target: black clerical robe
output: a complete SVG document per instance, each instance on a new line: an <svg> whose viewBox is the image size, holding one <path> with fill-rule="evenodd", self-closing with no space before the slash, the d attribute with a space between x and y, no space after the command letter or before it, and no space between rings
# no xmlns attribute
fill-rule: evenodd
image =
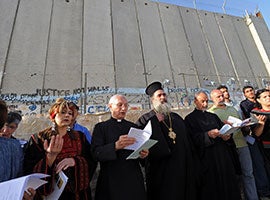
<svg viewBox="0 0 270 200"><path fill-rule="evenodd" d="M143 175L141 169L140 163L140 159L130 160L125 159L133 152L130 150L115 150L115 143L121 135L128 134L130 127L138 127L134 123L124 120L117 121L116 119L112 118L107 121L96 124L93 131L92 142L93 152L95 157L100 163L100 170L97 182L95 197L95 200L146 200L146 194Z"/></svg>
<svg viewBox="0 0 270 200"><path fill-rule="evenodd" d="M210 113L206 111L205 112L195 109L193 112L186 116L185 120L187 128L189 132L197 150L203 164L206 168L204 175L204 186L202 187L201 198L203 200L240 200L240 194L239 189L237 184L235 167L233 163L232 149L231 144L231 140L226 142L222 138L218 137L214 139L209 137L207 133L209 130L216 129L220 129L223 125L222 121L218 117L216 114Z"/></svg>
<svg viewBox="0 0 270 200"><path fill-rule="evenodd" d="M187 134L183 119L177 113L170 113L172 124L172 128L176 135L176 142L174 144L172 139L168 135L168 127L170 124L168 115L164 121L167 125L162 122L159 122L154 111L153 110L145 114L138 119L137 124L142 128L144 128L149 120L151 120L152 128L152 133L151 138L159 141L154 146L150 148L148 156L146 160L146 174L147 194L149 200L191 200L196 199L197 191L196 185L197 175L197 171L193 168L197 166L197 164L192 150L192 146Z"/></svg>

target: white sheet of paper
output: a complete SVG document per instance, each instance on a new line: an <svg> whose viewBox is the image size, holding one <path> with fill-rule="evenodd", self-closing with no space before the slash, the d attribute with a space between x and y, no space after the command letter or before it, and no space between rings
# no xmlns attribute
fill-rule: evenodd
<svg viewBox="0 0 270 200"><path fill-rule="evenodd" d="M150 137L152 133L152 129L151 120L149 120L147 124L143 130L146 132L148 132L150 135Z"/></svg>
<svg viewBox="0 0 270 200"><path fill-rule="evenodd" d="M229 116L227 120L227 121L233 125L234 127L239 126L241 126L242 122L242 120L232 116Z"/></svg>
<svg viewBox="0 0 270 200"><path fill-rule="evenodd" d="M240 128L238 127L232 127L232 126L228 124L224 124L226 125L222 125L224 126L219 130L220 134L224 135L227 134L225 135L231 134L238 130Z"/></svg>
<svg viewBox="0 0 270 200"><path fill-rule="evenodd" d="M31 187L34 189L35 189L48 182L41 179L42 178L48 177L49 175L38 173L34 173L36 174L32 174L18 178L3 182L0 183L0 200L19 200L23 198L24 191Z"/></svg>
<svg viewBox="0 0 270 200"><path fill-rule="evenodd" d="M48 177L49 175L37 173L35 174L30 175L28 180L27 183L27 187L25 188L29 188L30 187L36 190L38 188L44 184L48 182L47 181L40 179L43 178Z"/></svg>
<svg viewBox="0 0 270 200"><path fill-rule="evenodd" d="M126 159L135 159L139 158L140 154L139 154L141 150L145 149L149 149L150 148L159 141L151 139L150 139L146 141L140 148L136 150L127 157Z"/></svg>
<svg viewBox="0 0 270 200"><path fill-rule="evenodd" d="M136 140L137 141L133 144L126 147L125 148L125 149L132 150L136 150L138 149L151 137L152 131L151 121L149 121L143 130L131 127L128 134L129 137L134 137Z"/></svg>
<svg viewBox="0 0 270 200"><path fill-rule="evenodd" d="M242 121L242 120L232 116L229 116L227 120L228 122L233 123L231 124L235 127L240 127L252 125L256 123L258 123L258 121L256 117L254 117L254 115L252 116Z"/></svg>
<svg viewBox="0 0 270 200"><path fill-rule="evenodd" d="M58 200L64 189L68 181L68 177L61 171L60 170L57 180L54 180L53 186L54 190L51 194L45 197L44 200Z"/></svg>

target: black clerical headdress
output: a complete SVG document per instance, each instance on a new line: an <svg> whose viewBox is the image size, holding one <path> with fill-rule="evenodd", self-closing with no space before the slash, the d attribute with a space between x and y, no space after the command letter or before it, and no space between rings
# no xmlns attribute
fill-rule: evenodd
<svg viewBox="0 0 270 200"><path fill-rule="evenodd" d="M156 92L155 91L162 89L160 90L163 90L162 85L161 83L157 81L158 82L154 82L147 86L146 90L145 91L146 94L150 96L154 96L152 95Z"/></svg>

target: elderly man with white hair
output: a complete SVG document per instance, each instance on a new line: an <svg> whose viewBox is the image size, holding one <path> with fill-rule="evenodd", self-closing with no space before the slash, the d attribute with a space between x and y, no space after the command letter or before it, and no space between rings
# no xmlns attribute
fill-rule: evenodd
<svg viewBox="0 0 270 200"><path fill-rule="evenodd" d="M240 192L238 187L235 166L233 160L233 147L231 147L231 142L233 145L233 142L230 135L222 135L219 130L221 129L224 124L216 114L207 111L208 105L208 95L204 91L200 91L195 94L194 99L195 109L185 117L185 121L193 142L200 157L201 161L206 168L205 172L203 175L204 184L201 190L200 200L238 200L240 199Z"/></svg>
<svg viewBox="0 0 270 200"><path fill-rule="evenodd" d="M96 159L100 164L100 172L98 177L95 196L95 200L146 200L146 194L143 175L141 170L140 161L148 155L148 150L142 150L140 153L140 158L136 159L125 159L133 152L124 148L135 143L135 138L130 137L127 135L131 127L137 127L135 124L124 119L128 110L128 103L125 97L117 94L111 97L108 106L111 112L111 118L107 121L96 124L93 131L92 142L93 152Z"/></svg>

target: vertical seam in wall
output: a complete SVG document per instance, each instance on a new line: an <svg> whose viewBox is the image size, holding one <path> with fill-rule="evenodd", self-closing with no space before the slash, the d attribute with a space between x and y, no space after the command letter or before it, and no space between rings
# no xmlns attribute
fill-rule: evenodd
<svg viewBox="0 0 270 200"><path fill-rule="evenodd" d="M197 80L198 88L201 88L201 85L199 77L197 68L196 64L194 60L194 57L191 46L188 36L184 22L183 18L181 14L180 7L178 7L178 10L181 22L182 22L184 32L186 40L188 44L188 48L190 53L191 60L193 64L193 66L195 70L195 75Z"/></svg>
<svg viewBox="0 0 270 200"><path fill-rule="evenodd" d="M236 68L232 55L228 46L227 41L223 32L222 27L221 28L218 18L217 20L217 16L218 15L214 14L215 18L216 21L221 35L228 55L233 68L234 73L239 84L239 87L243 87L241 86L241 82L238 74Z"/></svg>
<svg viewBox="0 0 270 200"><path fill-rule="evenodd" d="M205 31L203 23L199 13L197 9L196 10L196 11L199 21L203 35L206 42L206 45L210 54L210 57L214 68L216 73L219 84L221 83L220 74L219 76L218 70L217 68L215 59L213 53L209 40Z"/></svg>
<svg viewBox="0 0 270 200"><path fill-rule="evenodd" d="M112 38L112 47L113 53L112 51L113 55L113 59L114 73L115 90L115 94L117 94L118 90L117 84L117 80L116 67L117 67L115 61L115 51L114 38L115 40L114 36L114 32L113 19L112 3L113 0L110 0L110 8L111 22Z"/></svg>
<svg viewBox="0 0 270 200"><path fill-rule="evenodd" d="M145 84L147 87L148 83L148 80L146 68L145 64L144 51L142 42L142 38L141 31L139 23L138 12L136 1L137 0L134 0L135 13L137 25L139 36L139 40L141 49L142 57L143 67L144 71L143 74L145 77Z"/></svg>
<svg viewBox="0 0 270 200"><path fill-rule="evenodd" d="M250 63L249 59L247 55L244 47L240 36L238 32L238 30L235 25L234 21L231 19L233 26L238 37L240 42L241 48L243 49L244 55L245 56L248 63L248 65L252 74L256 81L257 86L259 86L258 81L257 83L257 79L253 70ZM249 78L248 75L247 78ZM250 78L252 78L251 76Z"/></svg>
<svg viewBox="0 0 270 200"><path fill-rule="evenodd" d="M80 62L81 66L81 81L80 83L82 89L83 87L83 67L84 61L83 63L84 57L84 53L83 55L84 51L84 0L82 0L82 13L81 18L82 16L81 25L81 64ZM84 89L84 91L80 90L82 91L84 95L83 96L81 93L81 102L80 100L81 108L83 103L84 105L84 114L86 110L85 109L86 98L87 92L86 93L87 89L86 87ZM86 83L85 83L85 86L88 84ZM86 73L85 77L87 75ZM84 102L83 99L85 100ZM84 96L84 98L82 97Z"/></svg>
<svg viewBox="0 0 270 200"><path fill-rule="evenodd" d="M0 91L0 95L2 93L2 89L4 77L5 73L8 60L9 56L10 50L11 45L14 31L16 22L17 21L17 17L20 4L20 1L22 0L18 0L17 4L14 18L11 31L9 40L6 54L5 59L4 65L3 67L3 71L1 79Z"/></svg>
<svg viewBox="0 0 270 200"><path fill-rule="evenodd" d="M157 5L158 12L160 20L162 31L164 41L167 55L169 63L169 67L171 72L171 76L173 81L173 85L175 89L176 88L176 84L174 76L174 70L172 66L169 50L167 41L165 32L162 18L160 10L160 4L158 3L156 3ZM177 103L177 105L179 101L178 100L178 96L175 92L174 94L176 98ZM168 92L169 94L169 91Z"/></svg>
<svg viewBox="0 0 270 200"><path fill-rule="evenodd" d="M51 31L52 21L54 5L54 0L50 1L52 2L51 9L49 25L47 41L46 50L45 61L44 65L43 78L42 85L41 100L41 104L40 113L42 113L42 109L44 108L42 108L43 102L42 104L43 99L43 95L45 87L46 73L47 68L48 56L50 41Z"/></svg>
<svg viewBox="0 0 270 200"><path fill-rule="evenodd" d="M140 25L138 14L138 10L136 0L134 0L135 13L137 24L138 31L139 35L139 39L141 50L142 57L143 67L143 71L144 69L143 73L145 80L145 84L147 87L148 83L148 75L145 62L144 51L142 39L142 35ZM149 99L150 98L146 98L148 99L148 107L151 108L151 103Z"/></svg>
<svg viewBox="0 0 270 200"><path fill-rule="evenodd" d="M265 83L261 82L263 78L267 78L268 80L270 70L269 67L270 66L269 57L267 53L267 49L261 38L262 37L257 30L260 27L257 27L252 19L252 17L248 15L246 15L245 18L245 23L253 40L256 47L259 55L262 60L262 62L268 75L263 75L263 73L260 73L260 74L257 78L261 84L260 83L261 87L264 87Z"/></svg>
<svg viewBox="0 0 270 200"><path fill-rule="evenodd" d="M170 71L171 69L171 74L174 86L175 88L176 86L175 80L174 78L172 65L170 56L169 52L168 45L165 32L163 22L161 15L160 8L160 4L158 3L156 3L157 5L158 12L160 20L162 30L163 38L165 45L167 55L169 63Z"/></svg>

